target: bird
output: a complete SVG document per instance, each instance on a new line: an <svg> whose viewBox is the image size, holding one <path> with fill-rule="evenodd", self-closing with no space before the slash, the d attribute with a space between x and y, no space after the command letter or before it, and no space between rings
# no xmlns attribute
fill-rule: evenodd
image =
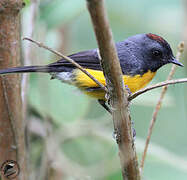
<svg viewBox="0 0 187 180"><path fill-rule="evenodd" d="M163 66L169 63L175 64L179 66L184 66L174 56L171 48L169 44L165 39L158 35L151 33L147 33L143 34L137 34L115 44L120 64L122 70L124 83L130 92L133 93L139 90L147 85L153 78L156 74L157 70ZM106 104L106 100L105 91L89 77L74 65L65 59L61 59L53 63L47 65L37 66L32 66L14 67L0 70L0 75L4 74L13 73L28 73L35 72L48 73L51 75L51 79L57 79L64 83L76 86L88 96L96 98L101 105L108 111L111 112L109 107ZM68 56L81 66L93 76L101 83L106 86L105 78L103 72L100 62L101 57L98 48L79 52Z"/></svg>

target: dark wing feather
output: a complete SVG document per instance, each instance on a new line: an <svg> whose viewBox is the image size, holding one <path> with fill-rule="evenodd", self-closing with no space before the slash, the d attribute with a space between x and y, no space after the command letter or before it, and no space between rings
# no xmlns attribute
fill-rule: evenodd
<svg viewBox="0 0 187 180"><path fill-rule="evenodd" d="M97 51L98 50L94 49L92 50L84 51L73 54L69 56L68 57L72 58L75 62L82 66L82 67L96 70L102 70L101 67ZM65 69L63 70L67 69L68 72L70 70L68 69L73 69L76 67L73 64L64 59L62 59L58 61L49 65L49 67L53 67L56 66L57 68L61 66Z"/></svg>
<svg viewBox="0 0 187 180"><path fill-rule="evenodd" d="M47 73L56 72L70 72L74 69L76 68L73 64L64 59L62 59L58 61L50 64L49 65L39 66L32 66L16 67L5 69L0 70L0 74L16 73L20 73L37 72L43 72ZM95 49L93 50L91 50L85 51L70 55L69 57L79 64L84 68L87 68L95 70L101 70L100 62L97 54L97 50Z"/></svg>

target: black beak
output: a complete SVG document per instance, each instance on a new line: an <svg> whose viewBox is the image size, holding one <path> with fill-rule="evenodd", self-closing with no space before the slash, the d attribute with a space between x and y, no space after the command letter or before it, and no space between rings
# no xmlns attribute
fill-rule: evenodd
<svg viewBox="0 0 187 180"><path fill-rule="evenodd" d="M178 61L178 60L173 57L169 62L177 65L183 67L184 65Z"/></svg>

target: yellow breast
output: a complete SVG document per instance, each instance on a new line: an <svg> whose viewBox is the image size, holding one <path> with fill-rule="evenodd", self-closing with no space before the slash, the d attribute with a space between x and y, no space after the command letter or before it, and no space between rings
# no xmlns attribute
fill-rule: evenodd
<svg viewBox="0 0 187 180"><path fill-rule="evenodd" d="M90 91L88 91L85 89L99 87L96 83L81 71L76 69L74 72L75 78L74 85L81 89L82 90L88 95L94 97L98 99L105 99L105 93L101 89ZM137 91L145 86L152 80L156 73L157 72L153 72L149 71L141 75L130 76L124 75L123 77L125 85L129 88L132 93L136 92ZM102 71L87 69L86 70L100 82L104 85L106 85L105 79Z"/></svg>

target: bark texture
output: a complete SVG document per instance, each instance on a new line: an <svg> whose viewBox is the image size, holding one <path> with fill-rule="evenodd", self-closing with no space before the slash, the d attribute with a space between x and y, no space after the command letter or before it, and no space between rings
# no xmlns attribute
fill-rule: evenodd
<svg viewBox="0 0 187 180"><path fill-rule="evenodd" d="M16 179L22 180L26 179L26 165L25 142L25 123L23 122L22 113L21 91L20 80L20 75L8 75L6 76L0 76L0 165L8 160L14 160L18 163L20 168L20 172ZM0 69L16 66L20 65L20 12L24 4L22 0L1 0L0 3ZM2 175L3 180L7 178Z"/></svg>

